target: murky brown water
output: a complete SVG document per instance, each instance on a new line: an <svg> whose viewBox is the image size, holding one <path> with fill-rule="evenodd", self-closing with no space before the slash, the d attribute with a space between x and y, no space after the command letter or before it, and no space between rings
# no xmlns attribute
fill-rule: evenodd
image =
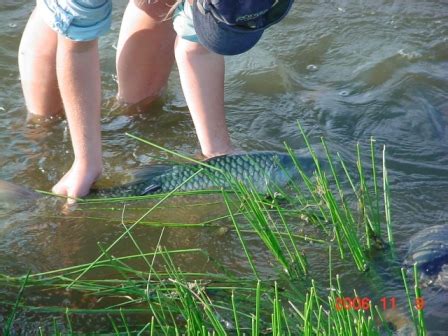
<svg viewBox="0 0 448 336"><path fill-rule="evenodd" d="M359 140L367 149L369 137L373 136L379 145L386 144L393 203L393 222L399 253L403 254L406 242L413 233L426 226L447 223L446 203L448 198L448 1L382 0L352 1L332 1L297 1L289 17L266 33L261 42L249 53L227 59L226 107L232 139L238 148L244 150L282 150L284 140L296 149L304 147L295 122L300 119L313 144L323 135L334 152L338 151L349 160L355 161L355 145ZM16 56L21 34L32 7L29 1L7 0L0 3L0 178L34 188L49 190L71 164L71 147L65 121L45 126L27 125L23 99L20 87ZM127 137L124 132L135 134L169 148L191 156L198 151L198 144L181 90L177 73L174 68L165 96L160 104L140 114L127 115L115 103L115 47L124 1L115 3L115 21L112 31L100 41L104 103L102 122L106 180L117 181L127 177L130 169L158 161L168 155ZM120 223L122 208L105 213L111 221L97 221L84 218L96 212L79 210L79 218L68 219L60 213L60 205L55 200L31 206L27 205L0 214L0 273L15 275L26 273L28 269L38 272L91 261L98 255L97 240L106 246L122 232ZM168 229L163 236L167 248L202 247L228 267L240 272L248 272L247 265L240 261L245 257L236 236L231 234L219 239L208 229ZM446 295L425 290L424 295L428 302L426 312L429 329L441 334L448 329ZM219 206L189 208L182 205L182 211L159 211L150 220L198 222L211 218L222 210ZM140 227L134 233L151 251L156 245L161 229ZM342 264L334 267L345 279L346 287L362 291L362 275L352 277L352 269ZM179 261L183 266L204 270L204 260L189 257ZM258 241L250 242L260 261L270 257ZM316 274L328 274L325 265L313 265ZM117 253L130 253L128 244L117 246ZM314 248L311 260L327 253ZM385 290L391 297L396 289L392 282ZM127 210L130 219L139 211Z"/></svg>

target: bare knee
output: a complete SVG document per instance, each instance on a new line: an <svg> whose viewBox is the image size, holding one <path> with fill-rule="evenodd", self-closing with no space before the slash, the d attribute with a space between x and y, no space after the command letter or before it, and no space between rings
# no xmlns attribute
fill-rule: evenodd
<svg viewBox="0 0 448 336"><path fill-rule="evenodd" d="M176 61L179 62L191 61L200 56L206 56L214 54L199 43L186 40L181 38L177 38L175 45L175 53Z"/></svg>

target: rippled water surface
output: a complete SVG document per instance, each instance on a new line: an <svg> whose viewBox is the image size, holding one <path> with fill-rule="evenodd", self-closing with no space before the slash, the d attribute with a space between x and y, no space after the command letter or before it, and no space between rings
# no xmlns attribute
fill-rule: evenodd
<svg viewBox="0 0 448 336"><path fill-rule="evenodd" d="M395 237L399 253L403 255L408 238L423 227L447 223L448 177L448 1L370 0L363 1L338 0L334 1L296 1L291 12L282 22L266 32L261 42L248 53L226 59L226 112L231 135L237 148L243 150L282 150L285 141L297 150L304 146L295 121L300 120L312 143L318 143L323 135L333 152L339 151L348 161L355 162L355 146L358 141L367 149L370 137L374 137L378 145L386 145L393 203L392 210ZM17 52L21 35L32 8L29 1L8 0L0 2L0 178L37 189L48 190L71 165L72 151L65 120L41 126L27 123L17 64ZM115 2L113 30L101 40L103 102L102 119L105 168L104 183L113 183L129 178L129 171L142 165L158 162L170 156L125 136L126 131L187 155L197 155L198 143L180 86L177 72L174 68L163 100L149 110L128 114L113 101L116 91L114 61L120 20L125 4ZM123 232L120 223L123 207L110 212L110 222L90 220L80 212L79 218L66 218L61 212L61 204L55 200L4 208L0 214L0 273L14 275L48 270L91 261L98 255L98 240L105 246ZM201 247L238 273L248 271L238 239L233 233L217 239L213 230L168 229L163 237L167 248ZM436 334L448 330L448 295L426 291L428 328ZM180 204L181 211L158 211L150 220L198 222L211 218L222 211L218 205L192 210ZM152 250L156 245L161 229L139 228L135 234ZM204 269L204 260L187 257L179 262L190 268ZM255 239L252 247L258 254L257 260L269 255ZM346 288L358 288L358 278L346 274ZM316 273L328 274L325 265L315 265ZM127 253L130 245L117 246L118 251ZM337 271L343 275L350 271L341 266ZM129 217L136 217L139 211L130 209ZM39 318L33 317L28 323L32 325ZM393 284L387 295L394 295ZM5 293L7 297L15 297L16 293Z"/></svg>

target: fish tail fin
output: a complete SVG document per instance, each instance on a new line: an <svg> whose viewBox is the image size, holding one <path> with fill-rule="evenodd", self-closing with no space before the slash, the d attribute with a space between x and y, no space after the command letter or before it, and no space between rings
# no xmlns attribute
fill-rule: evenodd
<svg viewBox="0 0 448 336"><path fill-rule="evenodd" d="M0 202L10 202L28 200L35 199L39 197L38 193L34 191L13 183L2 180L0 180Z"/></svg>

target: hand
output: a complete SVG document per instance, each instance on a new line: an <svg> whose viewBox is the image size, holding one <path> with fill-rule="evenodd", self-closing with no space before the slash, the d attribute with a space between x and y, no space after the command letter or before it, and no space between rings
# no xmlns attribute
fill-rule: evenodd
<svg viewBox="0 0 448 336"><path fill-rule="evenodd" d="M52 189L52 192L59 195L68 197L67 202L68 204L72 204L76 202L76 198L84 196L88 194L92 184L98 179L101 174L102 169L102 165L90 165L78 164L75 162L70 169Z"/></svg>

